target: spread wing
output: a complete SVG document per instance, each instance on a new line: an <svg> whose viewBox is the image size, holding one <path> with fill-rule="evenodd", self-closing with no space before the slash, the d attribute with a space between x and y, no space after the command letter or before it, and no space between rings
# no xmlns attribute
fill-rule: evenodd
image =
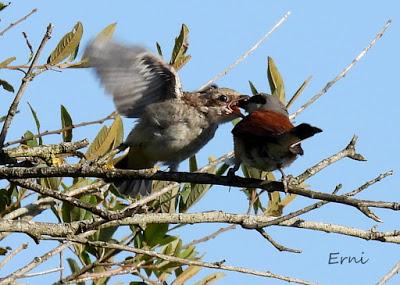
<svg viewBox="0 0 400 285"><path fill-rule="evenodd" d="M140 117L145 107L150 104L172 98L179 98L182 94L180 81L178 76L173 68L158 57L152 54L142 47L134 46L129 47L110 41L101 41L97 42L93 42L86 48L85 55L89 60L90 65L95 68L96 72L106 89L113 97L118 112L128 117L135 118Z"/></svg>
<svg viewBox="0 0 400 285"><path fill-rule="evenodd" d="M234 136L243 138L249 141L258 141L267 139L272 140L278 139L282 134L292 129L293 125L290 121L288 117L278 113L267 111L254 111L247 116L235 126L232 132Z"/></svg>

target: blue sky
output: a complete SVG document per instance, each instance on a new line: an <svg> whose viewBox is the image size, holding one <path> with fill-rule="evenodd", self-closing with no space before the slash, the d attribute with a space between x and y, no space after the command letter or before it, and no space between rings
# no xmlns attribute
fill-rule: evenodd
<svg viewBox="0 0 400 285"><path fill-rule="evenodd" d="M400 4L396 1L229 1L195 0L179 1L38 1L14 1L11 7L1 12L0 29L35 8L39 11L25 22L10 31L0 39L1 59L16 55L18 64L27 60L27 50L21 32L26 31L34 46L38 45L48 23L55 24L53 38L46 47L44 55L48 55L61 37L79 21L83 22L84 34L82 46L108 24L117 22L116 38L130 43L141 44L154 50L156 40L168 55L182 23L187 24L190 30L189 49L192 59L179 74L186 90L196 89L233 61L274 25L277 20L288 11L293 12L287 22L280 28L250 57L217 83L249 94L248 80L252 80L259 90L267 91L266 66L267 55L273 57L284 78L287 94L291 95L309 75L313 76L312 82L290 111L294 111L319 90L351 61L369 42L389 18L393 20L393 24L381 40L344 79L339 82L323 97L296 119L296 123L307 122L322 128L324 132L304 143L305 154L286 171L294 175L344 147L355 133L359 136L358 151L368 158L367 162L343 160L307 181L312 189L331 193L337 183L343 183L343 192L350 191L382 172L393 168L396 174L361 194L359 198L399 202L398 125L398 82L400 17ZM324 284L373 284L397 262L400 251L399 246L311 231L272 227L268 232L281 244L303 250L302 254L280 253L255 232L239 229L227 233L197 248L210 261L227 260L227 264L243 266L306 279ZM48 71L32 81L20 105L20 112L13 122L8 139L17 138L27 129L35 130L26 101L30 102L40 117L43 130L59 129L59 106L64 103L75 122L94 120L110 113L114 106L89 70L66 70L61 73ZM223 210L242 214L248 206L245 196L236 189L215 186L192 211ZM351 208L338 205L328 205L303 217L308 219L369 229L376 224ZM197 156L204 164L210 154L218 156L232 149L231 124L226 124L218 130L216 137ZM282 282L227 272L219 284L282 284ZM327 265L330 252L339 252L343 255L370 258L366 265ZM19 235L17 240L27 240L31 243L29 255L21 256L6 269L10 272L18 264L49 249L50 242L43 242L37 249L31 240ZM376 210L384 222L378 225L379 230L398 229L398 212ZM187 241L198 238L222 225L189 226L181 235ZM74 138L93 138L99 126L74 131ZM0 90L0 114L6 112L13 97ZM15 87L19 85L20 74L1 70L0 78L9 80ZM287 211L293 210L314 202L305 198L297 198ZM46 137L45 143L59 142L59 137ZM47 269L57 265L55 260L40 268ZM133 122L125 120L125 128L129 129ZM399 284L399 276L387 284ZM31 284L40 284L40 279L32 279ZM12 243L9 237L0 246ZM45 280L55 280L56 274ZM180 169L187 169L184 161Z"/></svg>

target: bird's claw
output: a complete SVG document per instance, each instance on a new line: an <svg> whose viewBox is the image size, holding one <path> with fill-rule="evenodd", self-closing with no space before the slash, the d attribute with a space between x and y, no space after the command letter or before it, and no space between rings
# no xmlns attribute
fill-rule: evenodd
<svg viewBox="0 0 400 285"><path fill-rule="evenodd" d="M235 168L231 168L228 170L227 177L230 177L228 178L233 179L237 177L235 173L236 173L236 172Z"/></svg>

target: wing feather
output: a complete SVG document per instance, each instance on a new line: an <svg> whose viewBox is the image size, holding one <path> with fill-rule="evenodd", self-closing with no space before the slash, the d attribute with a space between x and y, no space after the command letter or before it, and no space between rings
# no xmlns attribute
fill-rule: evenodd
<svg viewBox="0 0 400 285"><path fill-rule="evenodd" d="M232 132L234 136L245 138L246 140L275 139L284 133L290 130L294 127L290 121L288 117L278 113L269 111L254 111L247 116L235 126Z"/></svg>
<svg viewBox="0 0 400 285"><path fill-rule="evenodd" d="M152 54L142 47L134 46L129 47L110 41L106 42L103 41L99 42L92 42L85 51L85 55L89 60L90 65L94 68L105 88L113 97L118 112L128 117L136 118L141 116L146 106L150 104L172 98L178 98L182 96L181 85L177 74L174 69L160 58Z"/></svg>

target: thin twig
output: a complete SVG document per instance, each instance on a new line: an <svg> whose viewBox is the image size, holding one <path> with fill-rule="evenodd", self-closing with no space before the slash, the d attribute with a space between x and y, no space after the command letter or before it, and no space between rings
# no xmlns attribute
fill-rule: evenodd
<svg viewBox="0 0 400 285"><path fill-rule="evenodd" d="M0 31L0 36L2 36L9 30L20 23L24 21L29 17L36 12L37 12L37 10L36 8L34 9L26 15L18 20L12 23L6 28L4 30Z"/></svg>
<svg viewBox="0 0 400 285"><path fill-rule="evenodd" d="M330 81L315 95L308 101L297 110L297 111L290 115L290 119L294 119L297 116L322 96L327 93L328 90L337 82L341 79L345 77L346 75L361 58L365 56L369 49L373 47L377 42L384 34L391 23L391 20L388 20L380 31L370 43L367 47L362 50L353 60L350 64L341 71L334 79Z"/></svg>
<svg viewBox="0 0 400 285"><path fill-rule="evenodd" d="M267 271L259 271L242 267L225 265L217 262L218 263L205 262L194 260L190 260L173 256L158 253L154 251L147 250L116 244L105 242L98 241L94 242L87 240L86 241L81 239L76 241L72 239L70 240L72 241L97 247L115 249L131 252L138 254L142 254L153 257L159 258L166 261L175 262L182 264L197 266L208 268L217 269L242 273L271 278L277 279L289 282L292 282L300 284L316 284L305 280L280 275Z"/></svg>
<svg viewBox="0 0 400 285"><path fill-rule="evenodd" d="M304 214L311 211L312 210L319 208L328 203L330 203L327 201L322 201L315 203L299 210L295 211L283 216L276 218L265 224L265 226L267 226L276 225L293 218ZM352 197L353 196L363 191L374 184L393 174L393 170L391 170L384 173L380 174L376 177L366 182L362 185L354 190L348 193L344 194L344 196ZM332 194L336 194L337 192L341 187L341 185L339 186L338 184Z"/></svg>
<svg viewBox="0 0 400 285"><path fill-rule="evenodd" d="M42 50L49 39L50 39L53 27L52 24L48 24L46 32L38 48L30 66L26 74L23 79L18 91L10 107L3 125L0 135L0 148L4 147L4 142L9 128L12 120L16 112L20 101L30 81L34 78L35 74L33 72L33 67L38 60Z"/></svg>
<svg viewBox="0 0 400 285"><path fill-rule="evenodd" d="M34 54L33 48L30 42L26 33L24 32L22 32L22 34L25 40L27 46L30 52L29 60L28 63L33 56Z"/></svg>
<svg viewBox="0 0 400 285"><path fill-rule="evenodd" d="M148 170L132 170L108 169L92 166L73 166L65 165L58 167L35 167L31 168L19 167L4 167L0 168L0 178L9 179L17 179L20 184L24 182L20 179L31 178L60 177L96 177L109 179L128 178L150 180L173 181L183 183L210 184L251 188L257 188L272 192L276 191L283 192L282 182L274 181L267 182L263 180L248 178L235 177L234 179L226 176L218 176L206 173L170 172L157 171L156 173L149 173ZM294 185L290 182L288 192L313 199L324 200L349 205L355 207L364 213L364 207L371 207L388 209L396 211L400 211L400 203L394 202L377 201L356 199L344 196L333 195L328 193L305 189L301 186ZM128 209L114 214L110 218L122 218L131 214L132 207ZM41 193L62 200L71 198L62 197L59 192L45 194ZM147 201L147 196L134 204L140 206ZM106 215L98 209L96 214ZM296 182L297 177L291 179ZM154 198L151 194L149 197ZM79 203L74 201L76 205ZM90 207L86 208L90 211Z"/></svg>
<svg viewBox="0 0 400 285"><path fill-rule="evenodd" d="M302 84L287 103L286 106L286 107L288 110L291 106L296 100L303 92L306 87L307 87L310 82L312 78L312 76L309 76Z"/></svg>
<svg viewBox="0 0 400 285"><path fill-rule="evenodd" d="M278 243L269 235L267 233L264 229L260 228L256 230L269 242L278 250L281 251L285 251L295 253L299 253L303 252L301 250L289 248L282 245Z"/></svg>
<svg viewBox="0 0 400 285"><path fill-rule="evenodd" d="M0 279L0 285L12 284L14 283L16 279L20 278L30 271L46 261L53 256L58 254L63 250L68 247L72 245L72 242L65 242L50 251L39 257L34 257L33 260L23 267L10 274L5 277ZM85 238L97 232L95 231L89 231L76 236L78 238Z"/></svg>
<svg viewBox="0 0 400 285"><path fill-rule="evenodd" d="M399 262L384 276L383 277L376 285L383 285L395 275L399 273L400 271L400 262Z"/></svg>
<svg viewBox="0 0 400 285"><path fill-rule="evenodd" d="M23 243L4 258L0 263L0 270L3 267L13 258L19 253L23 250L27 248L28 246L28 244L27 243Z"/></svg>
<svg viewBox="0 0 400 285"><path fill-rule="evenodd" d="M27 278L39 276L50 274L55 272L59 272L63 270L65 268L60 267L59 268L55 268L44 271L26 274L20 276L19 279L22 278Z"/></svg>
<svg viewBox="0 0 400 285"><path fill-rule="evenodd" d="M76 128L91 125L97 124L101 124L108 120L114 119L115 117L116 112L113 112L105 117L97 120L85 122L83 122L65 127L60 129L49 131L45 131L35 135L34 135L28 138L30 139L24 138L8 142L4 144L4 147L6 147L14 144L26 142L28 140L45 136L55 134L59 134L65 131Z"/></svg>
<svg viewBox="0 0 400 285"><path fill-rule="evenodd" d="M229 225L231 226L223 227L212 233L199 239L196 239L189 243L185 245L184 246L184 247L188 247L193 246L197 244L205 242L215 238L222 233L232 230L236 228L236 225Z"/></svg>
<svg viewBox="0 0 400 285"><path fill-rule="evenodd" d="M201 90L210 85L219 79L224 76L234 68L245 59L260 46L274 31L285 22L290 15L292 13L289 11L272 27L273 28L269 31L261 38L248 50L240 56L237 60L215 76L206 83L199 88L199 90Z"/></svg>
<svg viewBox="0 0 400 285"><path fill-rule="evenodd" d="M70 281L65 282L62 284L77 284L83 282L92 280L96 280L104 278L109 278L113 276L123 275L135 273L138 271L136 267L121 267L123 268L109 269L105 270L107 271L92 273L88 273L80 277Z"/></svg>
<svg viewBox="0 0 400 285"><path fill-rule="evenodd" d="M113 256L114 256L121 251L118 250L112 250L108 251L100 258L87 265L84 266L77 271L53 284L54 285L58 285L71 283L72 281L77 279L82 275L91 270L97 266L101 266L103 262L108 260ZM134 239L135 238L132 234L122 239L118 242L121 244L129 245ZM142 261L135 265L138 269L141 266L143 261ZM124 263L122 263L118 265L122 265Z"/></svg>
<svg viewBox="0 0 400 285"><path fill-rule="evenodd" d="M112 219L112 217L109 212L105 210L93 205L89 203L84 202L76 198L67 195L57 191L50 189L31 181L20 179L10 180L17 185L24 188L30 189L42 195L49 196L55 199L63 201L68 203L76 207L82 208L95 214L107 220Z"/></svg>

